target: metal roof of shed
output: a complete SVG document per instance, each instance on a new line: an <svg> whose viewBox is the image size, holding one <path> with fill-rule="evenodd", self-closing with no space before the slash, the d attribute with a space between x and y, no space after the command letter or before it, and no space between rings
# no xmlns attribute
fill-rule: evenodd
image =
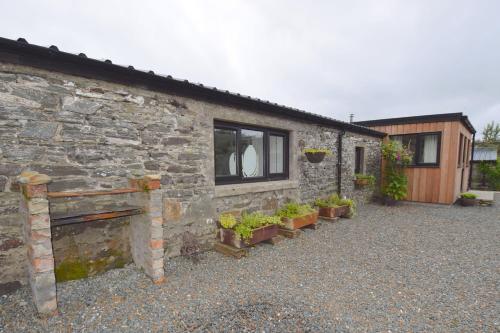
<svg viewBox="0 0 500 333"><path fill-rule="evenodd" d="M495 147L477 147L477 146L474 148L473 161L496 161L497 159L497 148Z"/></svg>

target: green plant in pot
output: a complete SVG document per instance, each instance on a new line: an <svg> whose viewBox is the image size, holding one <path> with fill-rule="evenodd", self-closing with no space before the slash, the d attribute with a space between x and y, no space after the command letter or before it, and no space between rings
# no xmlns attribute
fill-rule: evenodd
<svg viewBox="0 0 500 333"><path fill-rule="evenodd" d="M302 204L291 202L286 204L279 209L276 214L281 220L283 223L283 228L287 229L292 230L298 229L311 224L316 224L318 216L318 211L307 204Z"/></svg>
<svg viewBox="0 0 500 333"><path fill-rule="evenodd" d="M327 149L319 148L308 148L304 150L304 154L305 154L309 162L314 163L318 163L322 162L325 156L328 155L332 154L331 150Z"/></svg>
<svg viewBox="0 0 500 333"><path fill-rule="evenodd" d="M406 176L404 170L412 161L412 155L407 148L406 148L399 143L392 140L382 145L382 156L385 162L384 175L384 179L382 191L386 205L395 205L397 201L405 199L407 195L407 191L408 181Z"/></svg>
<svg viewBox="0 0 500 333"><path fill-rule="evenodd" d="M278 227L282 225L281 218L277 216L270 216L257 212L253 213L243 213L240 219L238 219L231 214L222 214L219 218L219 223L220 227L219 233L220 241L225 244L233 246L237 248L242 248L250 245L254 245L263 241L268 240L278 235Z"/></svg>
<svg viewBox="0 0 500 333"><path fill-rule="evenodd" d="M366 174L355 174L355 182L356 186L361 187L368 186L372 186L375 184L376 180L375 176Z"/></svg>
<svg viewBox="0 0 500 333"><path fill-rule="evenodd" d="M314 204L319 208L319 216L326 219L334 219L338 217L346 217L350 218L354 215L356 211L356 207L355 202L351 199L342 199L336 194L334 194L325 199L317 199Z"/></svg>
<svg viewBox="0 0 500 333"><path fill-rule="evenodd" d="M477 204L477 195L473 193L467 192L460 194L460 202L462 206L473 206Z"/></svg>

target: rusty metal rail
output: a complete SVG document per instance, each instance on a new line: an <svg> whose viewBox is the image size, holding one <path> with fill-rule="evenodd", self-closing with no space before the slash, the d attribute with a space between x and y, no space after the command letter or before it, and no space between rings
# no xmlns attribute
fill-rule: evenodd
<svg viewBox="0 0 500 333"><path fill-rule="evenodd" d="M111 219L121 217L136 215L144 213L144 209L142 207L132 206L121 206L109 209L87 212L83 211L79 211L67 213L59 213L51 214L51 226L58 226L79 223L89 222L98 220Z"/></svg>

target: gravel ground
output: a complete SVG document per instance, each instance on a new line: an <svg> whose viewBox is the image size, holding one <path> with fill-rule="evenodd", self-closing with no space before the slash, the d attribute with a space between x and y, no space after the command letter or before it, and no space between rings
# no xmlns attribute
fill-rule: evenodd
<svg viewBox="0 0 500 333"><path fill-rule="evenodd" d="M156 287L134 266L111 271L94 278L58 284L60 315L48 320L37 319L30 301L30 292L27 287L0 299L0 332L44 331L123 332L156 331L179 332L259 331L274 332L307 331L348 332L385 331L500 332L499 289L499 268L500 210L499 206L466 208L431 205L406 204L398 207L364 206L355 218L334 223L323 222L318 230L307 230L297 239L283 241L276 245L265 244L252 249L249 257L238 260L213 252L205 253L197 265L185 258L168 259L165 266L168 282Z"/></svg>

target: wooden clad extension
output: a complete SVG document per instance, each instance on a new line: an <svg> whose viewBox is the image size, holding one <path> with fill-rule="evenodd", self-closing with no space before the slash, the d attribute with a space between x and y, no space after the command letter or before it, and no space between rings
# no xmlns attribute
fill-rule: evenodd
<svg viewBox="0 0 500 333"><path fill-rule="evenodd" d="M470 145L464 149L465 159L465 163L459 163L460 138L466 138L468 143L472 142L473 138L473 133L459 121L449 121L427 122L368 126L371 128L392 135L410 134L430 132L441 132L441 136L440 157L439 166L428 167L424 166L410 166L406 171L408 178L408 191L407 200L412 201L435 203L450 204L454 202L462 191L466 191L469 177L470 159Z"/></svg>

